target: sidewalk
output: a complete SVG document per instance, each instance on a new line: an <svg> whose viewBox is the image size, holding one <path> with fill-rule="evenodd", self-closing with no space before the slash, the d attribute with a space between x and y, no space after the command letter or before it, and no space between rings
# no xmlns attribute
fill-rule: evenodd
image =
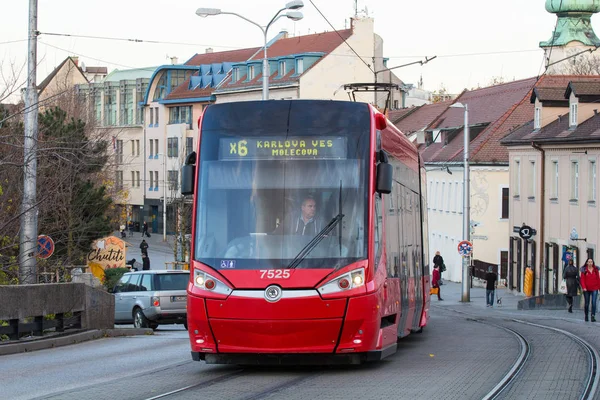
<svg viewBox="0 0 600 400"><path fill-rule="evenodd" d="M174 250L173 252L174 235L167 235L167 241L164 243L162 234L151 234L150 238L146 237L142 238L141 232L133 232L133 236L129 236L129 232L127 231L127 237L123 239L126 243L127 252L126 257L127 261L135 258L137 262L142 263L141 250L139 247L142 239L145 239L148 245L148 254L150 261L150 267L152 270L159 269L165 269L165 263L175 261ZM114 232L114 236L121 238L120 232Z"/></svg>
<svg viewBox="0 0 600 400"><path fill-rule="evenodd" d="M517 310L517 303L526 297L520 294L515 295L505 288L500 288L496 290L494 298L494 307L497 308L512 310ZM457 304L455 303L465 304L461 302L462 288L462 284L453 282L445 281L441 288L441 297L445 300L439 305L444 305L448 303ZM472 287L470 290L470 305L474 307L486 309L486 292L485 288L479 287ZM437 304L437 296L433 295L431 301L432 304ZM501 298L502 303L501 307L497 304L497 298Z"/></svg>

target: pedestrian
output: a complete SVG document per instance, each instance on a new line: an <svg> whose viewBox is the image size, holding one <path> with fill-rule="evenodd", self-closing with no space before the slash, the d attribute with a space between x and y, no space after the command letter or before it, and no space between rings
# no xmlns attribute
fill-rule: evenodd
<svg viewBox="0 0 600 400"><path fill-rule="evenodd" d="M494 296L497 282L497 275L494 271L493 266L488 266L488 270L485 276L486 284L486 307L493 307L494 300Z"/></svg>
<svg viewBox="0 0 600 400"><path fill-rule="evenodd" d="M441 297L441 291L440 287L439 282L441 278L440 271L440 266L436 264L434 267L432 278L432 286L433 288L437 288L437 291L438 301L444 301Z"/></svg>
<svg viewBox="0 0 600 400"><path fill-rule="evenodd" d="M129 236L132 237L133 237L134 225L133 221L130 220L128 224Z"/></svg>
<svg viewBox="0 0 600 400"><path fill-rule="evenodd" d="M593 259L588 258L581 272L580 279L581 288L582 288L584 296L585 312L585 321L588 321L588 316L590 301L591 303L591 321L595 322L596 305L598 289L600 289L600 272L596 266Z"/></svg>
<svg viewBox="0 0 600 400"><path fill-rule="evenodd" d="M435 255L433 259L433 264L439 266L440 275L440 279L441 279L443 271L444 273L446 269L443 258L440 254L440 251L436 251Z"/></svg>
<svg viewBox="0 0 600 400"><path fill-rule="evenodd" d="M142 237L146 236L150 237L148 233L148 225L146 221L143 221Z"/></svg>
<svg viewBox="0 0 600 400"><path fill-rule="evenodd" d="M150 261L148 255L145 253L143 253L142 256L143 268L141 269L146 270L150 270Z"/></svg>
<svg viewBox="0 0 600 400"><path fill-rule="evenodd" d="M568 264L563 271L563 278L566 283L566 288L567 290L565 294L566 300L568 304L568 312L572 314L573 297L577 295L579 284L579 276L577 268L574 264L572 257L568 262Z"/></svg>
<svg viewBox="0 0 600 400"><path fill-rule="evenodd" d="M149 247L145 239L143 239L139 247L140 247L142 255L144 255L144 253L147 257L148 253L148 247Z"/></svg>

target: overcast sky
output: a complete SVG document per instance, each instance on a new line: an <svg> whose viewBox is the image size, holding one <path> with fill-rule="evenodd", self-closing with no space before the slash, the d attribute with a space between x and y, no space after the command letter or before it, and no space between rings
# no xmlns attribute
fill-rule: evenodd
<svg viewBox="0 0 600 400"><path fill-rule="evenodd" d="M535 76L541 71L543 55L538 42L550 39L557 17L545 11L545 0L507 0L501 1L479 0L358 0L359 11L366 9L375 22L375 31L384 39L384 55L389 58L388 66L396 66L436 55L437 59L424 66L413 66L397 69L396 74L406 83L417 83L422 74L426 90L437 90L443 85L453 94L478 85L486 86L495 77L502 77L507 81ZM39 32L137 39L166 42L190 43L195 45L159 44L41 35L38 50L38 83L68 55L78 55L87 66L107 66L109 70L169 64L168 57L177 56L181 63L210 46L216 51L261 46L264 37L258 28L234 16L197 17L194 11L199 7L212 7L239 13L264 26L287 0L100 0L39 0L38 27ZM336 29L345 29L354 13L355 0L311 0L304 0L304 20L294 23L282 17L269 31L270 39L283 28L297 35L333 30L317 10L315 5ZM27 60L28 0L0 0L3 10L0 28L0 49L5 71L11 61L21 66ZM596 32L600 33L599 16L592 19ZM4 42L22 40L13 44ZM25 71L20 79L26 80Z"/></svg>

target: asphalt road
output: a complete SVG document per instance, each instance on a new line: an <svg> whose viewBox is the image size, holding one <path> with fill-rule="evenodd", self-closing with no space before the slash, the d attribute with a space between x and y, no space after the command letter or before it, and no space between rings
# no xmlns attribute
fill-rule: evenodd
<svg viewBox="0 0 600 400"><path fill-rule="evenodd" d="M214 399L378 399L383 398L406 399L482 399L492 391L522 359L522 364L499 394L498 399L580 399L587 386L595 389L588 398L596 398L598 386L591 385L597 377L588 379L592 359L584 347L565 333L576 335L596 349L600 349L600 324L584 323L581 312L569 314L562 310L548 311L516 311L516 299L506 298L503 308L486 309L481 290L473 290L471 304L459 303L460 287L449 285L444 288L444 302L432 301L432 318L422 334L415 334L401 340L397 353L381 362L359 366L304 368L243 368L235 366L217 366L191 361L187 332L179 325L159 327L154 336L143 336L108 338L66 347L0 357L0 397L10 399ZM528 345L527 357L522 358L524 342Z"/></svg>

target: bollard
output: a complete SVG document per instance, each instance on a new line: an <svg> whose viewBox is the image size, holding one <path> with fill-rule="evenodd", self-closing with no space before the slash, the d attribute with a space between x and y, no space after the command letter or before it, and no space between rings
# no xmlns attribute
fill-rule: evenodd
<svg viewBox="0 0 600 400"><path fill-rule="evenodd" d="M531 297L533 294L533 270L529 267L527 268L526 268L524 281L523 290L524 294L528 297Z"/></svg>

